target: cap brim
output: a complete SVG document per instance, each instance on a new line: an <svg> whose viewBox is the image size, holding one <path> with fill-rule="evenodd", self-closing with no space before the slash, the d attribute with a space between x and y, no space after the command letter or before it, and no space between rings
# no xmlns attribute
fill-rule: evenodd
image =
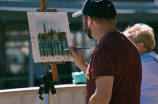
<svg viewBox="0 0 158 104"><path fill-rule="evenodd" d="M79 11L72 14L73 19L74 18L79 17L83 15L82 10Z"/></svg>

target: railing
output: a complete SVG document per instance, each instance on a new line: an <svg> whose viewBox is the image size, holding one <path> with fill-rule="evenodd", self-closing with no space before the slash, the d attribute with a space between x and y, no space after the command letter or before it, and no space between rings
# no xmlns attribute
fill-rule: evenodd
<svg viewBox="0 0 158 104"><path fill-rule="evenodd" d="M12 89L4 90L0 90L0 104L35 104L36 99L38 92L39 87L32 87L28 88L24 88ZM58 93L56 93L59 103L60 104L85 104L86 94L86 86L83 84L79 85L75 85L69 84L71 85L55 85L56 91ZM50 96L51 104L56 104L54 98L52 94L50 94ZM43 99L42 101L41 99L40 104L44 104Z"/></svg>

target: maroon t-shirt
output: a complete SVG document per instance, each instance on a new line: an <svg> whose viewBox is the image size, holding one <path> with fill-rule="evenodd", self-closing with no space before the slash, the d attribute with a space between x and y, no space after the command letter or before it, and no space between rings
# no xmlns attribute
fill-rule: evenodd
<svg viewBox="0 0 158 104"><path fill-rule="evenodd" d="M117 32L111 32L102 37L99 43L96 47L92 55L87 71L88 71L87 80L87 93L86 104L88 104L90 97L94 94L96 87L95 83L95 79L99 76L114 76L114 80L112 92L112 96L109 104L140 104L140 92L141 86L142 72L141 61L139 53L134 44L125 36L121 33Z"/></svg>

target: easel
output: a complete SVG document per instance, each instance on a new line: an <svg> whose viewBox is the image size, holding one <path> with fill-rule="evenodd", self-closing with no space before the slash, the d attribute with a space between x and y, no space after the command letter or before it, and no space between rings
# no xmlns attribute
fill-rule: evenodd
<svg viewBox="0 0 158 104"><path fill-rule="evenodd" d="M57 68L56 64L62 64L65 62L54 62L56 63L50 62L45 62L47 63L43 63L46 67L47 68L46 73L45 75L41 76L40 81L44 84L40 85L40 86L36 100L35 104L39 104L41 98L42 101L43 99L43 97L41 96L43 93L44 91L44 104L51 104L49 98L49 89L51 92L54 96L54 97L56 104L59 104L56 94L56 91L53 83L54 81L58 81L58 77ZM40 0L41 5L41 9L36 9L36 12L57 12L57 10L55 9L47 9L45 0ZM47 65L51 65L51 69L50 71Z"/></svg>

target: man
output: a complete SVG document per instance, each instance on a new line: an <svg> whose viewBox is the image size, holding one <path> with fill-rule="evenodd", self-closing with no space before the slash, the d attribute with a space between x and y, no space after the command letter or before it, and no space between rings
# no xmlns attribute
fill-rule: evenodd
<svg viewBox="0 0 158 104"><path fill-rule="evenodd" d="M141 94L141 104L158 104L158 56L153 50L155 46L155 40L153 30L151 27L145 24L142 24L138 23L133 26L126 29L124 33L124 34L134 42L137 47L139 52L141 56L142 68L142 77Z"/></svg>
<svg viewBox="0 0 158 104"><path fill-rule="evenodd" d="M83 55L82 50L73 50L73 47L69 47L69 51L70 51L77 67L78 67L86 74L87 84L87 89L86 104L139 104L140 102L140 98L141 76L142 72L141 66L141 62L138 51L132 42L125 36L117 30L115 22L116 11L112 2L108 0L87 0L84 4L82 9L83 10L73 14L73 18L74 17L82 16L83 21L83 25L88 37L93 38L99 42L97 46L95 48L93 53L89 64L85 63L83 59Z"/></svg>

